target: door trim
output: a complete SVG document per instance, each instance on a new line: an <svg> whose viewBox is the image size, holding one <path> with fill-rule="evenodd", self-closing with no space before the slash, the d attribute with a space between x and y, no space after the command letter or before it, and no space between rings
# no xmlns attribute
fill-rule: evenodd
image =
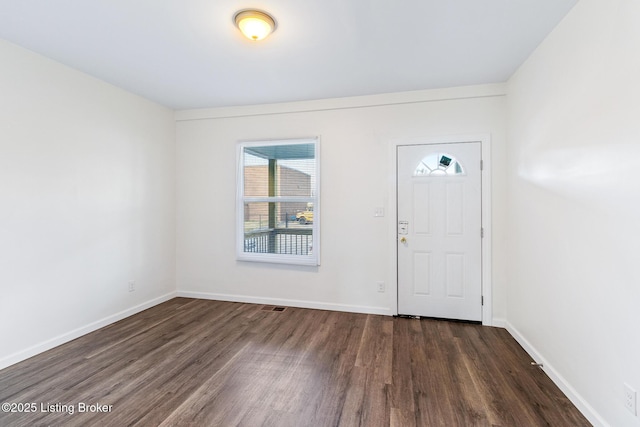
<svg viewBox="0 0 640 427"><path fill-rule="evenodd" d="M409 145L424 145L471 142L481 142L481 157L483 164L481 175L481 225L484 231L484 236L482 240L481 253L482 263L481 286L484 303L482 307L482 324L486 326L493 326L492 305L492 264L491 249L492 245L491 214L491 141L489 133L478 135L456 135L440 137L406 138L389 140L389 168L390 174L388 182L390 183L389 194L390 194L388 211L390 215L389 228L389 272L391 306L394 314L398 315L398 268L397 237L397 147Z"/></svg>

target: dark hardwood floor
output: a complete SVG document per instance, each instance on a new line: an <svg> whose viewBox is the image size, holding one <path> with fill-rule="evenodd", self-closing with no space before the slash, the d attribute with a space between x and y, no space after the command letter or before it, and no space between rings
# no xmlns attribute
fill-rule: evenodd
<svg viewBox="0 0 640 427"><path fill-rule="evenodd" d="M267 311L260 305L177 298L0 371L0 403L34 404L35 412L0 412L0 426L401 426L587 426L588 422L541 370L530 366L530 358L505 330L455 322L410 319L293 308L281 312Z"/></svg>

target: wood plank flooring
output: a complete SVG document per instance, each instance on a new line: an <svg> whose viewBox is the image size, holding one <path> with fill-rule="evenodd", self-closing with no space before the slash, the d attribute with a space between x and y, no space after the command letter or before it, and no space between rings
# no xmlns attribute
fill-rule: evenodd
<svg viewBox="0 0 640 427"><path fill-rule="evenodd" d="M590 424L541 370L530 366L530 358L505 330L455 322L393 318L381 316L292 308L279 312L264 310L260 305L177 298L0 371L0 403L35 404L33 412L0 412L0 426L404 426L586 426ZM102 406L108 412L91 412L81 404Z"/></svg>

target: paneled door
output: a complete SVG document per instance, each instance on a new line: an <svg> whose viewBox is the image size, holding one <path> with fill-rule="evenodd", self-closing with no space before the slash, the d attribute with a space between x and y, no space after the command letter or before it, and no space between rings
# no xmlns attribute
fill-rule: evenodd
<svg viewBox="0 0 640 427"><path fill-rule="evenodd" d="M398 314L407 315L477 321L482 321L481 174L481 142L458 143L397 146L397 218Z"/></svg>

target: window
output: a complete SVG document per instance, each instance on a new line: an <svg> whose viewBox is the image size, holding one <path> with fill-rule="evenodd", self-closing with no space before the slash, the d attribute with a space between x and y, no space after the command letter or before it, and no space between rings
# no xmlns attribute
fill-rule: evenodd
<svg viewBox="0 0 640 427"><path fill-rule="evenodd" d="M317 138L307 139L273 141L243 142L238 145L237 213L237 254L239 260L310 265L319 265L319 232L320 222L319 199L319 143Z"/></svg>
<svg viewBox="0 0 640 427"><path fill-rule="evenodd" d="M464 175L465 173L459 161L452 156L447 154L437 153L433 153L424 158L417 167L414 172L414 176L431 176Z"/></svg>

